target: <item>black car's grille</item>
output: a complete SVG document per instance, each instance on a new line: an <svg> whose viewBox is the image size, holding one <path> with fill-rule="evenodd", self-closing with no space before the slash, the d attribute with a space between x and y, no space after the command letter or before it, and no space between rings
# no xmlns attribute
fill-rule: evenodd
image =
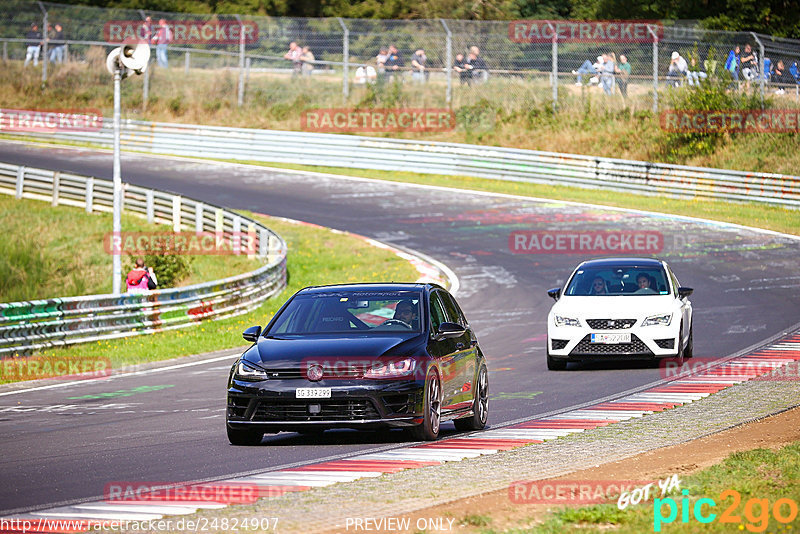
<svg viewBox="0 0 800 534"><path fill-rule="evenodd" d="M297 400L285 401L261 401L253 414L252 421L324 421L378 419L380 415L370 400L366 399L356 400L326 400L310 399L302 401ZM312 406L314 406L316 413L312 413Z"/></svg>
<svg viewBox="0 0 800 534"><path fill-rule="evenodd" d="M560 350L564 349L567 345L569 341L569 340L552 339L551 342L551 346L552 350Z"/></svg>
<svg viewBox="0 0 800 534"><path fill-rule="evenodd" d="M631 334L631 343L612 344L594 343L590 342L591 335L586 335L576 346L570 353L570 355L601 355L606 354L629 355L653 355L652 351L634 334Z"/></svg>
<svg viewBox="0 0 800 534"><path fill-rule="evenodd" d="M673 349L675 345L675 339L673 338L669 338L667 339L656 339L655 341L658 346L662 349Z"/></svg>
<svg viewBox="0 0 800 534"><path fill-rule="evenodd" d="M355 365L343 363L340 365L333 363L327 366L323 366L323 375L322 379L328 379L335 378L339 379L358 378L362 378L368 365L364 364ZM293 379L307 379L307 369L303 368L285 368L281 369L266 369L268 379L282 380Z"/></svg>
<svg viewBox="0 0 800 534"><path fill-rule="evenodd" d="M590 328L602 330L611 330L628 329L636 323L636 319L587 319L586 321Z"/></svg>

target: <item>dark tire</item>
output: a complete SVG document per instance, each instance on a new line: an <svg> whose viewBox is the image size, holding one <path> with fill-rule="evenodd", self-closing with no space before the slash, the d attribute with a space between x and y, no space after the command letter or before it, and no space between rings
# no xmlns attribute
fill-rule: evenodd
<svg viewBox="0 0 800 534"><path fill-rule="evenodd" d="M567 361L559 359L553 358L548 352L547 357L547 366L548 370L555 371L566 370L567 365Z"/></svg>
<svg viewBox="0 0 800 534"><path fill-rule="evenodd" d="M690 326L690 331L688 341L686 346L684 349L684 358L689 359L693 357L693 326Z"/></svg>
<svg viewBox="0 0 800 534"><path fill-rule="evenodd" d="M457 430L464 431L480 430L485 427L488 417L488 373L486 367L482 365L478 374L478 379L476 385L476 391L473 406L473 412L471 416L454 420L454 424Z"/></svg>
<svg viewBox="0 0 800 534"><path fill-rule="evenodd" d="M683 326L681 321L679 330L678 345L678 351L675 359L679 367L683 366L685 355L685 348L683 344L682 334L683 330Z"/></svg>
<svg viewBox="0 0 800 534"><path fill-rule="evenodd" d="M436 371L429 371L425 382L423 400L423 422L411 429L411 434L414 439L418 441L433 441L437 439L439 435L441 419L441 385Z"/></svg>
<svg viewBox="0 0 800 534"><path fill-rule="evenodd" d="M226 425L228 441L233 445L240 446L251 446L260 444L263 438L264 433L265 432L251 429L244 429L232 428Z"/></svg>

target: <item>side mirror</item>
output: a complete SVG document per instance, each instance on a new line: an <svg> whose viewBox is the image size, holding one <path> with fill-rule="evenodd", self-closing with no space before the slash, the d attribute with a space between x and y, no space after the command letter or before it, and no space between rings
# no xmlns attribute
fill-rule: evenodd
<svg viewBox="0 0 800 534"><path fill-rule="evenodd" d="M466 331L464 327L458 324L449 322L444 322L439 325L439 329L435 336L435 340L438 341L445 339L453 338L462 336Z"/></svg>
<svg viewBox="0 0 800 534"><path fill-rule="evenodd" d="M681 299L685 298L689 296L693 293L693 288L687 287L679 287L678 290L678 295Z"/></svg>
<svg viewBox="0 0 800 534"><path fill-rule="evenodd" d="M547 294L556 301L560 299L561 293L561 288L552 288L547 291Z"/></svg>
<svg viewBox="0 0 800 534"><path fill-rule="evenodd" d="M256 342L258 338L261 333L261 326L252 326L245 330L242 334L243 338L247 341L252 342Z"/></svg>

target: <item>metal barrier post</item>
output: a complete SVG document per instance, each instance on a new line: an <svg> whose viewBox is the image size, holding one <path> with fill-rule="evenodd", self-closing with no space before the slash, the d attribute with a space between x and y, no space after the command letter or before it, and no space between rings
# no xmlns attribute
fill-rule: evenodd
<svg viewBox="0 0 800 534"><path fill-rule="evenodd" d="M233 219L232 230L232 246L233 254L237 255L241 254L241 218L237 216Z"/></svg>
<svg viewBox="0 0 800 534"><path fill-rule="evenodd" d="M153 223L155 216L154 196L154 192L151 188L151 190L147 190L146 195L146 215L148 223Z"/></svg>
<svg viewBox="0 0 800 534"><path fill-rule="evenodd" d="M349 31L342 18L337 16L337 18L343 30L343 42L342 46L343 52L343 97L346 102L349 96Z"/></svg>
<svg viewBox="0 0 800 534"><path fill-rule="evenodd" d="M17 171L16 188L16 195L15 195L17 199L21 199L23 195L24 178L25 166L20 166Z"/></svg>
<svg viewBox="0 0 800 534"><path fill-rule="evenodd" d="M244 36L245 30L239 15L235 15L236 20L239 22L240 26L239 53L239 80L237 106L240 107L243 105L244 97L244 89L245 49L245 40Z"/></svg>
<svg viewBox="0 0 800 534"><path fill-rule="evenodd" d="M446 104L450 105L452 97L452 68L453 64L452 49L452 34L444 19L439 19L446 32L446 64L445 68L447 80L446 93Z"/></svg>
<svg viewBox="0 0 800 534"><path fill-rule="evenodd" d="M189 75L190 65L190 52L186 50L185 55L185 63L184 67L185 75Z"/></svg>
<svg viewBox="0 0 800 534"><path fill-rule="evenodd" d="M245 75L245 86L246 88L249 84L249 80L251 65L251 58L246 58Z"/></svg>
<svg viewBox="0 0 800 534"><path fill-rule="evenodd" d="M90 177L86 180L85 193L85 211L90 214L92 213L93 209L94 183L94 177Z"/></svg>
<svg viewBox="0 0 800 534"><path fill-rule="evenodd" d="M754 32L750 32L756 43L758 44L760 53L759 56L759 66L760 88L760 95L761 105L762 111L764 108L765 86L767 73L765 71L765 50L762 42L757 36Z"/></svg>
<svg viewBox="0 0 800 534"><path fill-rule="evenodd" d="M195 207L195 233L199 233L203 232L203 222L204 204L200 202L196 202Z"/></svg>
<svg viewBox="0 0 800 534"><path fill-rule="evenodd" d="M172 197L172 217L173 231L177 233L181 231L181 197L177 195Z"/></svg>
<svg viewBox="0 0 800 534"><path fill-rule="evenodd" d="M59 202L60 175L60 171L53 171L53 178L52 199L51 206L56 207Z"/></svg>
<svg viewBox="0 0 800 534"><path fill-rule="evenodd" d="M144 73L143 87L142 92L142 106L143 110L146 110L148 104L149 96L149 88L150 76L151 68L147 68Z"/></svg>
<svg viewBox="0 0 800 534"><path fill-rule="evenodd" d="M5 41L3 41L3 61L6 62L8 61L7 46L7 42Z"/></svg>
<svg viewBox="0 0 800 534"><path fill-rule="evenodd" d="M653 50L652 54L653 62L653 113L656 114L658 113L658 45L658 36L649 24L647 27L649 32L653 37Z"/></svg>
<svg viewBox="0 0 800 534"><path fill-rule="evenodd" d="M261 228L259 235L259 250L258 254L263 257L267 255L269 251L268 248L269 236L265 229Z"/></svg>

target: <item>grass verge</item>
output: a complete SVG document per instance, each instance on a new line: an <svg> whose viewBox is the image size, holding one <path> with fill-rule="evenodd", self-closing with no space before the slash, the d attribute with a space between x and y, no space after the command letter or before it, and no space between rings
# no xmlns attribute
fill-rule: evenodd
<svg viewBox="0 0 800 534"><path fill-rule="evenodd" d="M55 362L77 357L82 359L109 358L114 369L127 365L163 360L200 353L236 347L244 344L240 334L245 328L256 324L265 325L287 298L302 287L336 283L382 281L412 282L419 278L419 273L407 262L390 251L376 248L355 237L305 225L294 224L278 219L241 212L262 222L280 234L287 242L290 251L287 262L288 286L282 293L246 314L208 322L188 328L142 336L100 341L58 349L43 351L33 356L43 362ZM0 377L0 382L11 382Z"/></svg>
<svg viewBox="0 0 800 534"><path fill-rule="evenodd" d="M87 214L80 208L64 205L53 207L48 202L0 195L0 274L0 302L8 302L94 294L106 294L112 291L112 256L105 251L103 244L105 235L112 231L112 213ZM256 269L261 265L261 261L243 256L186 256L191 272L176 285L183 286L224 278ZM151 224L142 218L124 214L121 223L122 232L170 232L171 228L165 225ZM122 260L123 276L133 265L133 257L125 256Z"/></svg>
<svg viewBox="0 0 800 534"><path fill-rule="evenodd" d="M623 534L649 532L721 532L741 531L754 532L791 532L800 527L797 497L800 493L800 441L777 450L759 449L734 453L721 463L682 479L681 490L688 491L688 495L675 493L659 502L653 500L619 510L616 503L612 503L576 508L566 508L555 511L540 525L498 531L490 529L482 530L482 534L516 533L547 534L578 530L582 532L606 532L610 530ZM709 499L715 503L713 509L708 502L700 499ZM675 509L675 517L668 521ZM712 518L701 522L698 518Z"/></svg>

